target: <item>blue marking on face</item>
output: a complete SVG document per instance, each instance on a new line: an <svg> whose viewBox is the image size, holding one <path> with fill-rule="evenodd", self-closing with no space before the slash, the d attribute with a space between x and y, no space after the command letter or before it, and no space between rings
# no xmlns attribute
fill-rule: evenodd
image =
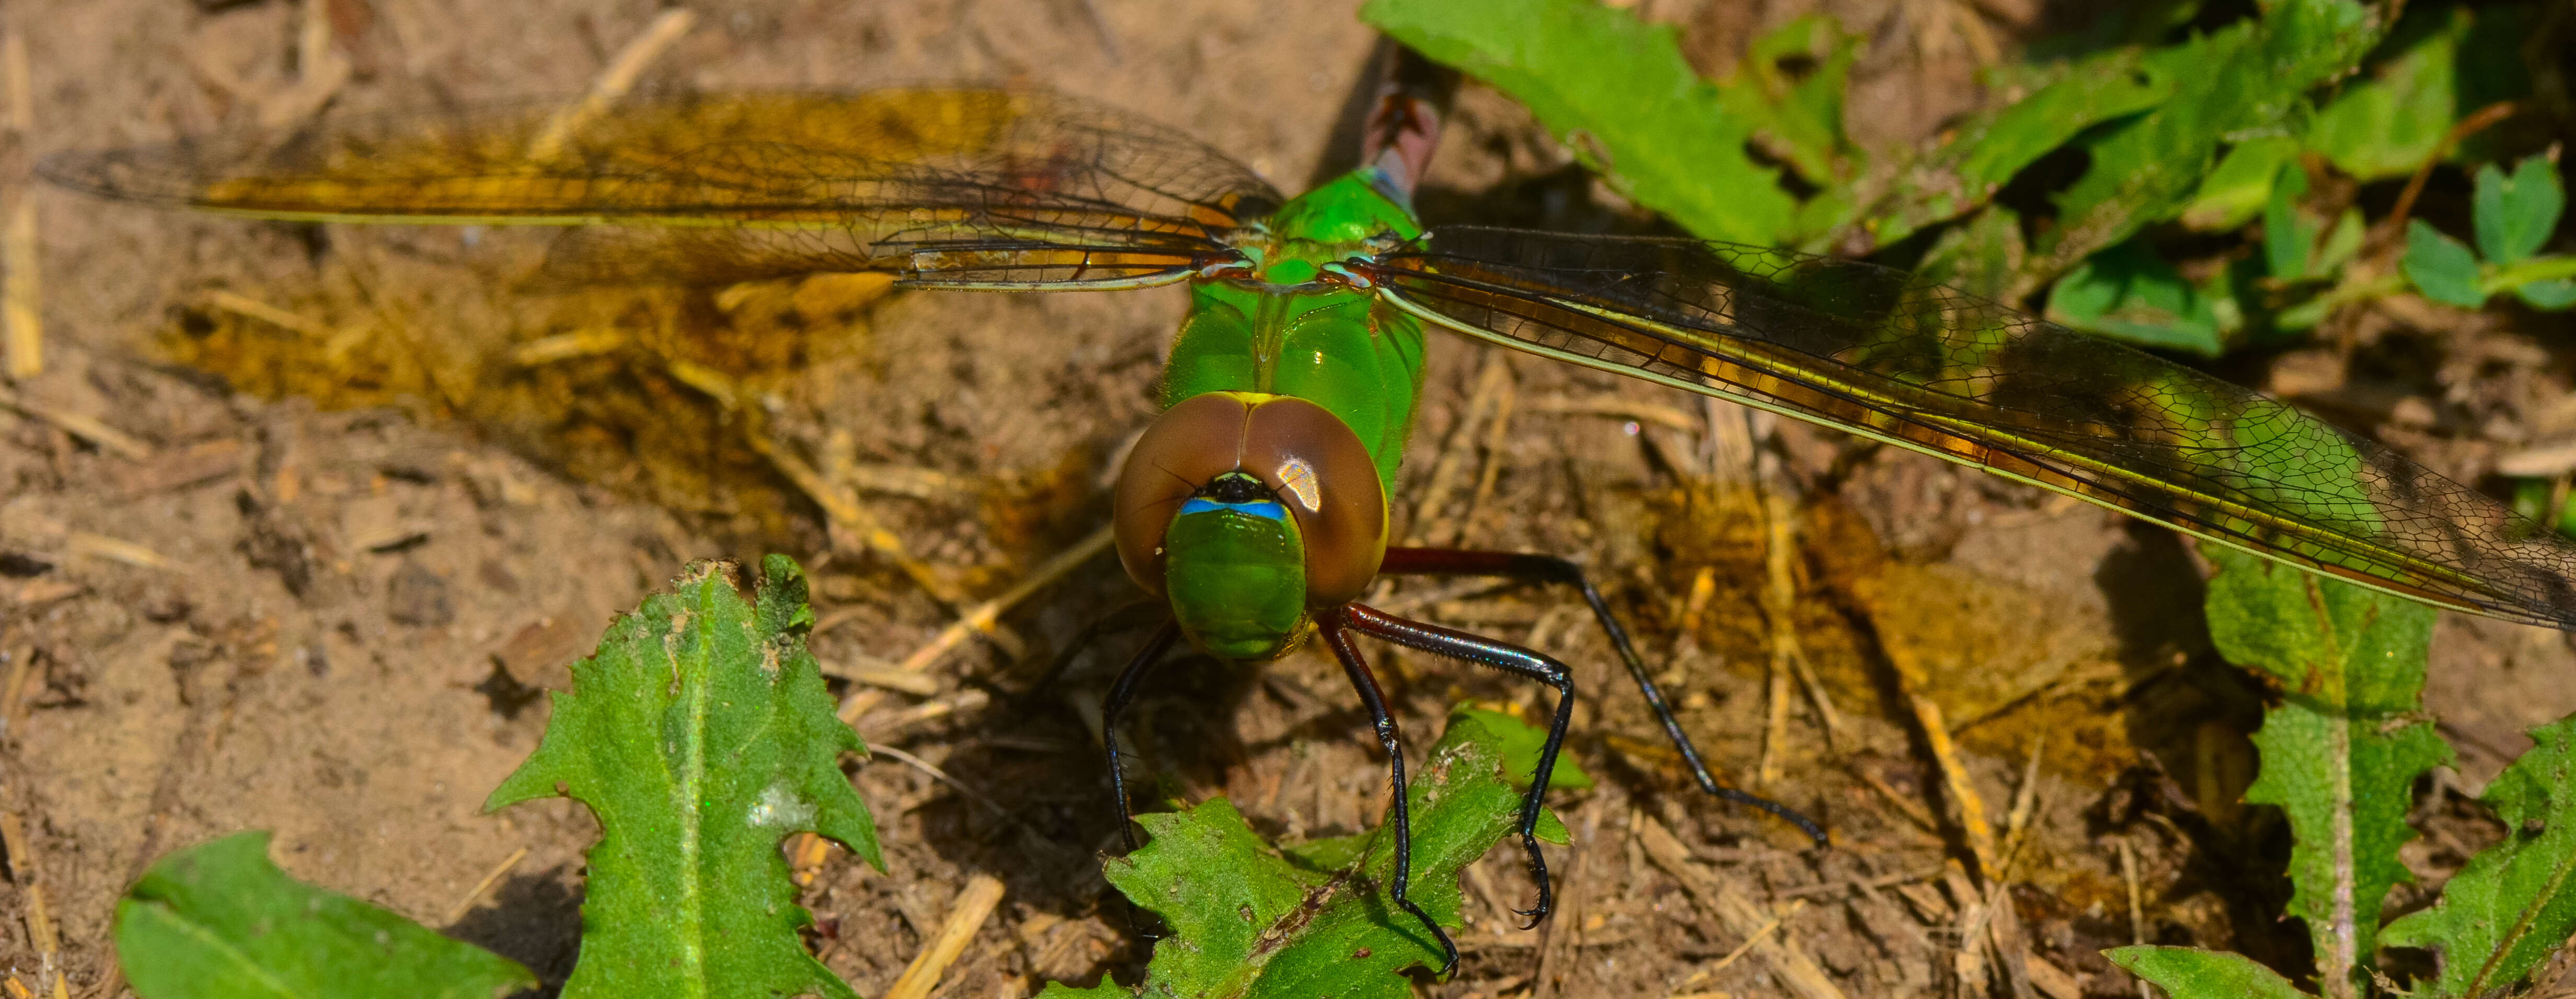
<svg viewBox="0 0 2576 999"><path fill-rule="evenodd" d="M1286 520L1288 513L1281 504L1268 500L1240 503L1225 503L1203 498L1192 498L1185 501L1179 512L1182 515L1205 512L1228 511L1275 520Z"/></svg>

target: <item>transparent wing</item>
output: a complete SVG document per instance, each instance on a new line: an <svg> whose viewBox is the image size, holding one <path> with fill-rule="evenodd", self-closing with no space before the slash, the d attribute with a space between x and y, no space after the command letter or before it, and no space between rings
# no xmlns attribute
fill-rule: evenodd
<svg viewBox="0 0 2576 999"><path fill-rule="evenodd" d="M1476 227L1442 227L1360 269L1391 303L1455 330L1514 348L1748 403L2016 478L2254 552L2434 604L2534 624L2576 628L2576 547L2487 497L2278 401L2153 356L2028 317L2006 307L1878 265L1692 240L1578 236Z"/></svg>
<svg viewBox="0 0 2576 999"><path fill-rule="evenodd" d="M54 182L107 197L275 218L356 221L610 226L573 234L549 260L549 278L574 281L728 281L827 270L896 270L918 285L982 287L1113 287L1181 279L1209 259L1230 256L1229 235L1279 204L1280 195L1250 170L1179 132L1064 96L1020 91L907 89L845 93L778 92L664 97L603 106L528 103L439 113L338 117L293 132L220 134L158 146L57 156L39 167Z"/></svg>

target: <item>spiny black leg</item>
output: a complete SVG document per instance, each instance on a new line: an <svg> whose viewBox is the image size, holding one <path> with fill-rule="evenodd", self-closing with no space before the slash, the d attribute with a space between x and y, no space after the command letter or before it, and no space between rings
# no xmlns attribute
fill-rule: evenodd
<svg viewBox="0 0 2576 999"><path fill-rule="evenodd" d="M1523 801L1518 828L1538 891L1536 907L1517 913L1531 918L1523 929L1533 928L1552 911L1552 889L1535 831L1545 791L1570 723L1574 694L1569 670L1562 663L1537 652L1474 634L1395 617L1353 602L1340 611L1346 627L1409 648L1476 663L1545 682L1558 691L1559 698L1549 731Z"/></svg>
<svg viewBox="0 0 2576 999"><path fill-rule="evenodd" d="M1390 895L1396 905L1417 918L1433 934L1444 954L1444 962L1438 974L1444 978L1456 970L1460 953L1444 929L1407 896L1411 859L1408 791L1400 735L1375 678L1334 611L1318 615L1319 632L1342 665L1371 716L1375 729L1389 760L1393 798L1386 824L1394 833L1394 867Z"/></svg>
<svg viewBox="0 0 2576 999"><path fill-rule="evenodd" d="M1102 736L1119 819L1119 828L1126 848L1131 852L1138 848L1129 801L1124 785L1117 735L1119 717L1131 699L1138 683L1162 659L1180 635L1177 622L1166 621L1153 635L1113 682L1102 707Z"/></svg>
<svg viewBox="0 0 2576 999"><path fill-rule="evenodd" d="M1671 741L1684 758L1701 790L1719 798L1761 809L1799 828L1819 847L1827 845L1828 839L1819 825L1801 813L1773 801L1717 783L1691 740L1684 732L1622 626L1577 564L1559 557L1520 553L1423 548L1390 548L1380 573L1452 575L1488 575L1570 584L1578 588Z"/></svg>

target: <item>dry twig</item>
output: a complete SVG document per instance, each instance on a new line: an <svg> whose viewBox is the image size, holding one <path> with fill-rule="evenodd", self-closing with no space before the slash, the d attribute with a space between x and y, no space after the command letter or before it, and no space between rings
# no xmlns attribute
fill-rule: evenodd
<svg viewBox="0 0 2576 999"><path fill-rule="evenodd" d="M989 918L1003 897L1006 886L998 879L988 874L976 874L959 893L946 920L893 986L884 993L883 999L925 999L938 984L941 977Z"/></svg>
<svg viewBox="0 0 2576 999"><path fill-rule="evenodd" d="M1442 543L1467 547L1474 537L1477 516L1494 491L1501 470L1507 462L1506 453L1509 432L1516 401L1516 383L1510 376L1509 365L1504 364L1504 374L1488 432L1483 465L1478 482L1465 511L1450 527Z"/></svg>
<svg viewBox="0 0 2576 999"><path fill-rule="evenodd" d="M1008 818L1008 811L995 800L952 776L938 766L912 753L891 746L879 745L870 748L871 755L882 755L892 758L925 774L992 810L998 816Z"/></svg>
<svg viewBox="0 0 2576 999"><path fill-rule="evenodd" d="M1035 569L1029 576L1001 594L971 608L931 640L894 667L901 671L921 672L976 634L996 635L1000 616L1107 550L1114 539L1112 528L1105 526ZM866 690L853 693L838 712L843 721L853 723L883 700L883 691Z"/></svg>
<svg viewBox="0 0 2576 999"><path fill-rule="evenodd" d="M529 144L528 159L543 160L558 155L572 135L605 112L613 104L630 91L644 69L690 30L696 16L686 8L675 7L664 10L643 33L628 43L597 78L589 92L577 103L556 113Z"/></svg>
<svg viewBox="0 0 2576 999"><path fill-rule="evenodd" d="M930 696L938 691L938 679L922 672L905 670L896 664L868 657L859 657L855 661L822 663L821 671L824 675L870 686L918 696Z"/></svg>
<svg viewBox="0 0 2576 999"><path fill-rule="evenodd" d="M1467 452L1474 447L1475 432L1509 379L1509 372L1500 359L1500 350L1489 349L1475 389L1441 448L1429 480L1417 494L1407 544L1437 544L1448 523L1441 515L1454 481L1459 474Z"/></svg>
<svg viewBox="0 0 2576 999"><path fill-rule="evenodd" d="M280 129L300 122L319 112L353 76L354 64L337 51L326 0L304 0L297 49L299 76L294 84L257 102L257 121L263 129Z"/></svg>
<svg viewBox="0 0 2576 999"><path fill-rule="evenodd" d="M33 874L31 858L27 851L23 818L14 811L0 812L0 853L6 853L6 869L11 882L26 883Z"/></svg>
<svg viewBox="0 0 2576 999"><path fill-rule="evenodd" d="M1531 999L1550 999L1562 993L1560 981L1566 974L1566 962L1570 959L1574 933L1578 931L1592 882L1599 879L1584 877L1585 868L1592 866L1603 803L1597 800L1586 807L1581 832L1572 842L1571 855L1564 865L1563 883L1567 885L1550 920L1539 928L1538 961L1532 984Z"/></svg>
<svg viewBox="0 0 2576 999"><path fill-rule="evenodd" d="M1764 910L1722 876L1692 863L1687 848L1668 830L1650 818L1638 825L1638 839L1648 860L1679 881L1701 910L1730 932L1754 941L1753 951L1775 971L1777 980L1800 999L1848 999L1793 936L1755 937L1774 915Z"/></svg>
<svg viewBox="0 0 2576 999"><path fill-rule="evenodd" d="M1524 405L1527 410L1534 413L1605 416L1642 423L1656 424L1687 433L1697 434L1704 428L1680 409L1658 404L1611 396L1584 398L1551 395L1535 399Z"/></svg>
<svg viewBox="0 0 2576 999"><path fill-rule="evenodd" d="M206 292L202 298L206 305L311 337L327 338L336 332L327 324L234 292L219 289Z"/></svg>
<svg viewBox="0 0 2576 999"><path fill-rule="evenodd" d="M916 584L942 603L953 607L964 600L949 581L941 578L925 563L911 555L906 546L848 491L826 479L804 460L777 446L761 429L746 427L743 432L746 445L769 461L824 511L836 549L853 540L887 559Z"/></svg>
<svg viewBox="0 0 2576 999"><path fill-rule="evenodd" d="M522 845L507 857L483 878L450 909L441 925L453 924L463 917L470 908L503 877L527 856L529 849Z"/></svg>
<svg viewBox="0 0 2576 999"><path fill-rule="evenodd" d="M1942 775L1944 795L1949 814L1977 864L1978 882L1990 883L1998 876L1995 838L1984 803L1959 759L1940 707L1921 693L1927 674L1913 649L1893 637L1878 607L1871 605L1867 609L1881 649L1893 668L1898 687Z"/></svg>
<svg viewBox="0 0 2576 999"><path fill-rule="evenodd" d="M6 388L0 388L0 409L8 409L51 424L72 435L89 441L105 449L137 461L149 460L156 452L151 445L115 429L94 417L27 401Z"/></svg>
<svg viewBox="0 0 2576 999"><path fill-rule="evenodd" d="M2122 876L2126 888L2133 945L2146 944L2146 934L2141 886L2134 848L2125 837L2116 841ZM2137 982L2140 999L2154 999L2153 986L2142 978Z"/></svg>
<svg viewBox="0 0 2576 999"><path fill-rule="evenodd" d="M26 919L31 943L37 951L39 964L37 988L42 989L50 980L55 999L68 999L68 988L59 954L60 944L48 907L47 893L43 884L31 884L26 888L27 910Z"/></svg>
<svg viewBox="0 0 2576 999"><path fill-rule="evenodd" d="M7 204L6 222L0 224L0 264L5 264L5 276L0 276L0 337L6 340L5 374L13 381L39 376L43 369L38 226L35 199L31 194L28 147L33 133L34 95L24 29L13 29L0 36L0 82L8 91L7 145L12 155L8 189L0 194Z"/></svg>

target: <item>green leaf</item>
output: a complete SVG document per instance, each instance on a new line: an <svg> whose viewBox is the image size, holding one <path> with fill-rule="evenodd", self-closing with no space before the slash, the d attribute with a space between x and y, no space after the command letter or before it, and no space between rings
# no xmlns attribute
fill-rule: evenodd
<svg viewBox="0 0 2576 999"><path fill-rule="evenodd" d="M2561 279L2528 282L2515 286L2514 292L2527 303L2535 308L2554 311L2576 306L2576 280Z"/></svg>
<svg viewBox="0 0 2576 999"><path fill-rule="evenodd" d="M2492 164L2483 165L2476 175L2473 196L2473 229L2479 251L2490 262L2502 265L2517 263L2535 254L2550 238L2564 208L2565 196L2554 166L2545 156L2534 155L2521 160L2510 180Z"/></svg>
<svg viewBox="0 0 2576 999"><path fill-rule="evenodd" d="M1971 216L1966 222L1945 229L1916 269L1923 281L1957 288L1978 296L1999 301L2012 298L2013 282L2021 270L2026 252L2018 215L2005 206L1991 205Z"/></svg>
<svg viewBox="0 0 2576 999"><path fill-rule="evenodd" d="M2367 229L2362 213L2358 207L2347 207L2337 218L2335 224L2326 234L2310 264L2309 277L2328 277L2337 273L2358 254L2363 244Z"/></svg>
<svg viewBox="0 0 2576 999"><path fill-rule="evenodd" d="M1390 903L1393 839L1386 830L1322 840L1281 852L1259 839L1229 802L1219 797L1179 812L1138 816L1153 840L1129 856L1108 861L1107 879L1135 902L1157 913L1173 932L1156 944L1144 984L1124 988L1106 980L1089 990L1051 983L1041 997L1326 997L1402 999L1413 994L1406 967L1438 968L1443 954L1418 921ZM1448 731L1411 778L1413 860L1409 896L1444 927L1459 927L1458 873L1516 827L1521 795L1508 775L1514 747L1542 737L1544 732L1498 712L1467 710L1453 713ZM1543 815L1542 830L1563 831L1552 815Z"/></svg>
<svg viewBox="0 0 2576 999"><path fill-rule="evenodd" d="M2379 39L2379 18L2355 0L2281 0L2267 5L2259 21L2242 21L2147 55L2150 71L2174 78L2175 94L2138 118L2111 126L2083 143L2091 162L2085 174L2056 197L2060 216L2031 262L2043 278L2067 270L2097 251L2123 241L2149 223L2175 217L2187 208L2223 144L2287 127L2305 106L2305 94L2348 70Z"/></svg>
<svg viewBox="0 0 2576 999"><path fill-rule="evenodd" d="M590 850L580 960L564 990L566 998L645 995L854 997L852 990L807 953L796 932L811 919L799 905L779 844L789 834L806 830L831 837L882 869L872 818L838 766L839 753L866 751L854 731L840 720L802 636L812 620L802 571L791 558L768 556L755 607L742 601L727 565L696 563L676 582L676 594L649 596L638 612L618 618L594 655L573 667L574 689L552 694L553 716L540 747L487 799L486 810L560 793L584 801L601 823L601 841Z"/></svg>
<svg viewBox="0 0 2576 999"><path fill-rule="evenodd" d="M2386 945L2428 948L2442 955L2439 996L2479 996L2519 980L2576 930L2576 828L2576 717L2532 729L2535 746L2507 767L2482 797L2510 832L2504 840L2477 854L2448 882L2437 905L2393 921L2380 937Z"/></svg>
<svg viewBox="0 0 2576 999"><path fill-rule="evenodd" d="M1361 10L1364 21L1435 60L1450 65L1509 94L1594 165L1620 194L1662 213L1701 238L1767 244L1787 236L1798 205L1779 184L1778 170L1755 164L1744 148L1760 123L1730 112L1714 86L1699 78L1681 56L1673 26L1644 24L1632 15L1588 0L1372 0Z"/></svg>
<svg viewBox="0 0 2576 999"><path fill-rule="evenodd" d="M2523 478L2515 481L2511 504L2515 513L2535 522L2551 526L2562 534L2576 534L2576 502L2562 502L2556 514L2549 511L2550 500L2556 489L2551 479Z"/></svg>
<svg viewBox="0 0 2576 999"><path fill-rule="evenodd" d="M2294 161L2283 165L2264 209L2264 245L2268 270L2272 276L2287 281L2310 276L2311 254L2317 236L2323 227L2299 209L2297 201L2308 189L2306 170Z"/></svg>
<svg viewBox="0 0 2576 999"><path fill-rule="evenodd" d="M539 984L535 976L517 963L441 935L384 909L294 880L268 860L269 833L244 832L165 855L131 887L117 905L114 935L124 974L138 996L153 999L481 999Z"/></svg>
<svg viewBox="0 0 2576 999"><path fill-rule="evenodd" d="M2416 833L2405 821L2413 782L2422 773L2453 758L2450 749L2420 715L2420 697L2435 611L2427 605L2324 577L2212 543L2201 548L2220 570L2209 586L2205 609L2215 647L2232 663L2267 674L2285 694L2254 737L2262 767L2245 800L2283 808L2295 837L2288 871L2295 892L2285 911L2307 923L2323 977L2347 980L2371 959L2381 906L2391 885L2410 878L2397 852Z"/></svg>
<svg viewBox="0 0 2576 999"><path fill-rule="evenodd" d="M2050 293L2046 319L2071 327L2143 346L2186 351L2213 358L2224 350L2223 332L2211 298L2189 282L2140 239L2096 254L2059 281Z"/></svg>
<svg viewBox="0 0 2576 999"><path fill-rule="evenodd" d="M2440 232L2421 219L2410 219L2408 225L2407 251L2401 261L2401 270L2427 298L2465 308L2477 308L2487 296L2481 288L2478 261L2467 245Z"/></svg>
<svg viewBox="0 0 2576 999"><path fill-rule="evenodd" d="M2454 9L2406 19L2375 54L2381 57L2366 80L2349 84L2313 119L2306 136L2307 147L2324 155L2338 170L2365 181L2411 174L2436 152L2460 109L2456 80L2459 45L2474 23L2467 9Z"/></svg>
<svg viewBox="0 0 2576 999"><path fill-rule="evenodd" d="M2114 964L2166 990L2176 999L2303 999L2308 996L2274 971L2241 954L2170 946L2128 946L2104 952Z"/></svg>
<svg viewBox="0 0 2576 999"><path fill-rule="evenodd" d="M2274 184L2285 164L2295 164L2299 144L2286 136L2261 136L2233 145L2207 177L2179 217L2187 227L2204 231L2228 230L2242 225L2264 210L2274 195Z"/></svg>
<svg viewBox="0 0 2576 999"><path fill-rule="evenodd" d="M1724 110L1754 124L1754 139L1811 183L1821 187L1836 184L1848 171L1845 160L1858 153L1846 141L1843 126L1843 105L1850 69L1857 56L1860 37L1842 32L1837 21L1822 14L1798 18L1755 40L1733 76L1719 85L1717 93ZM1795 76L1783 68L1792 61L1810 68Z"/></svg>
<svg viewBox="0 0 2576 999"><path fill-rule="evenodd" d="M1889 196L1868 220L1876 241L1882 245L1903 239L1920 229L1982 206L2021 170L2098 123L2151 108L2171 95L2175 83L2164 67L2149 65L2137 50L2117 50L2049 68L2029 96L2006 107L1976 114L1951 131L1938 148L1900 173Z"/></svg>
<svg viewBox="0 0 2576 999"><path fill-rule="evenodd" d="M1470 740L1496 748L1501 754L1505 771L1516 788L1526 789L1544 745L1547 729L1526 723L1514 715L1482 708L1462 705L1452 711L1447 738ZM1571 757L1560 756L1551 772L1549 788L1553 790L1589 790L1595 783ZM1482 733L1462 729L1462 725L1482 728Z"/></svg>

